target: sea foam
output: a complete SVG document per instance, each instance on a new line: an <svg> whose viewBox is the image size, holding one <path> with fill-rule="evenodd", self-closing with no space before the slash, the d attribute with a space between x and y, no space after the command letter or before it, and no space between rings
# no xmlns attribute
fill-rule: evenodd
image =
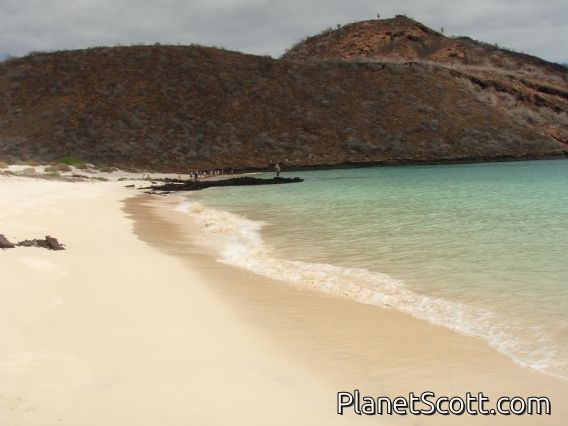
<svg viewBox="0 0 568 426"><path fill-rule="evenodd" d="M208 236L207 242L219 253L219 262L248 270L261 275L301 287L315 289L329 295L344 297L363 303L396 309L431 323L449 328L460 333L481 338L497 350L513 359L517 364L563 378L568 378L566 365L552 340L538 326L530 329L517 325L489 309L419 294L409 288L404 282L389 275L361 268L347 268L324 263L306 262L279 258L271 247L264 242L261 231L265 223L251 220L231 213L210 208L196 202L184 201L175 209L191 216L201 225Z"/></svg>

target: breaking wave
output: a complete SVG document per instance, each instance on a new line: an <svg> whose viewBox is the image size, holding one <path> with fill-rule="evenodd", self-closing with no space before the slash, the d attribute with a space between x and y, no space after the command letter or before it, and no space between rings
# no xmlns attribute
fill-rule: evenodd
<svg viewBox="0 0 568 426"><path fill-rule="evenodd" d="M281 280L299 287L315 289L329 295L346 297L361 303L393 308L434 324L446 327L458 332L483 339L500 352L510 357L518 364L559 377L568 378L567 367L563 356L547 334L537 327L528 328L512 322L490 309L419 294L407 287L404 282L389 275L360 268L346 268L330 264L305 262L278 258L272 248L263 241L261 230L265 224L226 212L213 209L191 201L184 201L176 209L193 217L203 228L207 235L207 241L220 255L220 262L248 270L272 279Z"/></svg>

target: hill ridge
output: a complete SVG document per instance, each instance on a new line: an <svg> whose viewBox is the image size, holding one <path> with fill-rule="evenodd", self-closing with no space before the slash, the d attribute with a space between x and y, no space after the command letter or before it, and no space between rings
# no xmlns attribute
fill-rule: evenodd
<svg viewBox="0 0 568 426"><path fill-rule="evenodd" d="M316 167L346 164L395 164L559 157L568 153L568 102L565 75L551 72L537 82L531 75L505 70L464 68L441 63L377 60L362 61L284 58L280 60L201 46L157 46L98 48L35 54L22 58L5 60L0 66L0 161L26 160L51 161L68 155L88 161L134 168L181 171L197 168L234 168L261 169L277 161L287 167Z"/></svg>

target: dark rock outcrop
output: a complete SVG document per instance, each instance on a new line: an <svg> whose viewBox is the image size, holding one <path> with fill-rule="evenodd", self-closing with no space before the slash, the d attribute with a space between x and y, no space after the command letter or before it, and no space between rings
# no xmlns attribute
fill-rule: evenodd
<svg viewBox="0 0 568 426"><path fill-rule="evenodd" d="M156 184L146 188L141 188L160 192L191 191L200 190L213 187L240 186L270 185L279 184L299 183L304 181L300 177L291 178L275 177L271 179L266 179L244 176L246 177L241 177L218 180L190 181L176 180L171 179L162 184Z"/></svg>
<svg viewBox="0 0 568 426"><path fill-rule="evenodd" d="M61 250L65 250L64 246L55 238L50 236L46 236L45 239L41 239L25 240L19 242L15 244L10 243L4 236L0 234L0 248L4 249L4 248L27 247L38 247L56 251Z"/></svg>

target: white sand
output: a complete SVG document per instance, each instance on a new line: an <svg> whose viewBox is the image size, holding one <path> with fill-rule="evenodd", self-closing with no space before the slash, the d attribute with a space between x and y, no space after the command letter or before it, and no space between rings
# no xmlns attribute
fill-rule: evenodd
<svg viewBox="0 0 568 426"><path fill-rule="evenodd" d="M325 395L303 370L274 351L251 326L238 319L225 302L219 300L183 262L143 243L132 232L132 222L122 213L120 200L134 194L121 183L69 183L0 176L0 232L12 241L52 235L68 246L67 250L56 252L38 248L18 248L0 251L0 425L184 425L313 424L307 411L315 409L326 423L334 420L334 395Z"/></svg>

